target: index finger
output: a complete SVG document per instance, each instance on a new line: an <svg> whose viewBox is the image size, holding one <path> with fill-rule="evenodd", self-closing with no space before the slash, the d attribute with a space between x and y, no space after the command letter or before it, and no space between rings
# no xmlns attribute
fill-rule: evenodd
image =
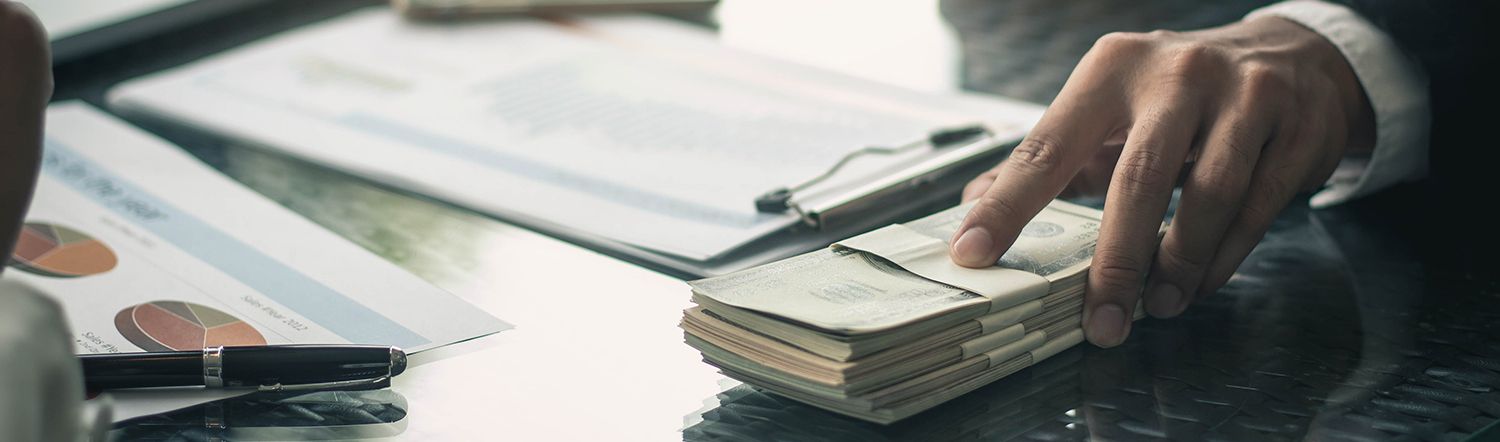
<svg viewBox="0 0 1500 442"><path fill-rule="evenodd" d="M1082 94L1067 94L1065 87L1065 96L1060 98L1049 108L1035 127L1002 164L992 184L979 197L950 242L950 256L955 263L968 267L985 267L994 265L1003 253L1013 244L1022 228L1061 192L1071 179L1103 143L1112 130L1114 122L1122 120L1119 113L1110 111L1110 107L1084 99Z"/></svg>

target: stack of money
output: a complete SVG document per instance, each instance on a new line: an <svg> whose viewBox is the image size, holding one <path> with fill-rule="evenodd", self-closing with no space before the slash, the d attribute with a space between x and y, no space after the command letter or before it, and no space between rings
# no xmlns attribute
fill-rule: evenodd
<svg viewBox="0 0 1500 442"><path fill-rule="evenodd" d="M696 414L697 421L682 431L684 441L735 440L803 440L872 442L921 440L938 441L1014 440L1035 431L1066 435L1071 432L1061 426L1071 426L1065 414L1078 406L1083 397L1078 378L1084 360L1078 352L1063 352L1025 371L1010 376L913 418L891 425L876 424L823 413L780 395L745 384L728 389L705 401L705 407Z"/></svg>
<svg viewBox="0 0 1500 442"><path fill-rule="evenodd" d="M1081 320L1084 284L1102 213L1093 209L1055 200L1024 228L1019 238L994 267L969 270L950 261L947 242L970 207L965 204L910 223L893 225L840 242L831 247L739 272L691 282L695 306L686 310L682 324L686 340L725 375L814 406L877 423L891 423L943 403L1034 364L1082 341Z"/></svg>

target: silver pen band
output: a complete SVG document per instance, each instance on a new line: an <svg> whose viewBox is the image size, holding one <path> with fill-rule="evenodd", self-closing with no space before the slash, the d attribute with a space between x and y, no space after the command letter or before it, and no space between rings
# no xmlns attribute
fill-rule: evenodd
<svg viewBox="0 0 1500 442"><path fill-rule="evenodd" d="M390 347L389 351L390 353L390 361L388 366L387 364L387 372L385 377L388 379L394 377L394 368L398 362L404 364L405 353L395 347Z"/></svg>
<svg viewBox="0 0 1500 442"><path fill-rule="evenodd" d="M202 360L203 364L203 369L204 385L209 388L220 388L224 387L223 369L223 352L224 348L221 346L203 348Z"/></svg>

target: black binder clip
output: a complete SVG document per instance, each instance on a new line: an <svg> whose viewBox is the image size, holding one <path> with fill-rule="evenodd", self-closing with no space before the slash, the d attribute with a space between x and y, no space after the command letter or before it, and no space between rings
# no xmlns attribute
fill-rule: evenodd
<svg viewBox="0 0 1500 442"><path fill-rule="evenodd" d="M766 193L758 197L755 201L757 211L764 213L780 213L784 212L790 208L789 203L792 196L792 189L784 187Z"/></svg>

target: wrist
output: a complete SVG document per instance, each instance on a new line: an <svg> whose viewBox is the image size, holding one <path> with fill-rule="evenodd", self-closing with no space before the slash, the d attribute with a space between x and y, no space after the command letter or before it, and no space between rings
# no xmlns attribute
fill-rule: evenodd
<svg viewBox="0 0 1500 442"><path fill-rule="evenodd" d="M1303 50L1309 60L1315 60L1314 66L1327 78L1331 81L1341 104L1346 111L1345 117L1349 132L1345 149L1345 154L1369 154L1374 148L1376 141L1376 122L1373 108L1368 95L1349 61L1334 43L1321 34L1297 22L1277 16L1266 16L1249 20L1249 22L1265 22L1270 27L1297 35L1304 40Z"/></svg>
<svg viewBox="0 0 1500 442"><path fill-rule="evenodd" d="M1248 19L1229 26L1239 27L1242 37L1273 52L1278 52L1317 72L1318 76L1329 81L1326 85L1336 96L1344 113L1344 123L1348 130L1345 146L1329 146L1342 149L1345 154L1370 154L1376 143L1376 122L1374 109L1366 92L1351 64L1338 47L1321 34L1297 22L1277 16L1268 15Z"/></svg>

